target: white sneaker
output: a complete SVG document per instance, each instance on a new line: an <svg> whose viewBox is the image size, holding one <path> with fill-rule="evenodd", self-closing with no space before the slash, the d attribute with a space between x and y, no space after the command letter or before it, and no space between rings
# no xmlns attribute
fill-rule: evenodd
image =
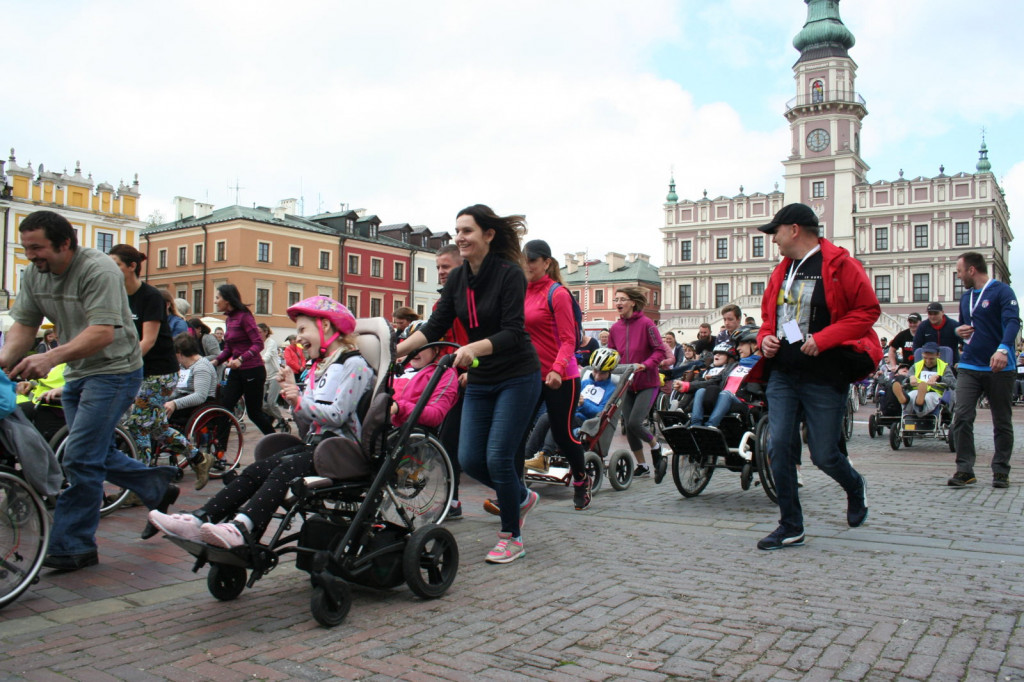
<svg viewBox="0 0 1024 682"><path fill-rule="evenodd" d="M241 532L234 523L225 522L217 524L206 523L201 526L199 533L202 542L218 547L229 549L245 545L245 540Z"/></svg>

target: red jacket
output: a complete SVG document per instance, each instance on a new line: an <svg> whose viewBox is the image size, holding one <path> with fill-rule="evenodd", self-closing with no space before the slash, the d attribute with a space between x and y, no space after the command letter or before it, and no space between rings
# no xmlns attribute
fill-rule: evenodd
<svg viewBox="0 0 1024 682"><path fill-rule="evenodd" d="M575 357L576 339L576 322L571 301L571 294L566 287L560 286L553 290L550 307L548 296L554 281L546 275L540 279L528 283L524 303L524 316L526 329L537 352L541 365L541 374L542 378L552 371L558 373L563 380L579 377L580 373Z"/></svg>
<svg viewBox="0 0 1024 682"><path fill-rule="evenodd" d="M286 347L283 354L286 365L297 375L301 373L305 363L305 358L300 347L293 343L289 343Z"/></svg>
<svg viewBox="0 0 1024 682"><path fill-rule="evenodd" d="M840 346L848 346L857 352L869 354L874 368L882 358L882 350L873 326L880 316L880 305L861 263L849 255L845 249L821 237L819 241L822 254L822 283L832 323L812 336L820 352ZM766 336L778 334L777 323L778 296L793 260L786 257L773 271L762 300L762 325L757 339L759 347Z"/></svg>

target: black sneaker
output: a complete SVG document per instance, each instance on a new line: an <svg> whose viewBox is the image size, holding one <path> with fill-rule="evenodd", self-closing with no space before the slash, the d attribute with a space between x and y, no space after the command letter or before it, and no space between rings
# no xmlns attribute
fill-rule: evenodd
<svg viewBox="0 0 1024 682"><path fill-rule="evenodd" d="M654 480L655 484L660 484L663 480L667 472L668 460L662 454L660 445L656 450L652 449L652 457L654 464Z"/></svg>
<svg viewBox="0 0 1024 682"><path fill-rule="evenodd" d="M953 487L962 487L978 482L974 474L970 472L963 472L957 471L954 476L948 479L947 485Z"/></svg>
<svg viewBox="0 0 1024 682"><path fill-rule="evenodd" d="M861 476L861 485L859 490L854 493L848 493L848 501L847 518L849 526L855 528L861 526L868 516L868 510L866 498L866 480Z"/></svg>
<svg viewBox="0 0 1024 682"><path fill-rule="evenodd" d="M573 481L574 497L574 504L575 510L580 511L585 510L590 506L592 499L592 477L588 473L582 481Z"/></svg>
<svg viewBox="0 0 1024 682"><path fill-rule="evenodd" d="M463 518L463 512L461 503L457 501L454 501L455 506L450 506L447 514L445 518L447 520L458 520Z"/></svg>
<svg viewBox="0 0 1024 682"><path fill-rule="evenodd" d="M992 484L993 488L1000 488L1004 489L1009 487L1009 483L1008 474L1004 473L995 473L993 476L993 480Z"/></svg>
<svg viewBox="0 0 1024 682"><path fill-rule="evenodd" d="M803 546L805 537L802 531L787 531L783 526L779 526L774 532L757 542L758 549L765 550L776 550L790 547Z"/></svg>
<svg viewBox="0 0 1024 682"><path fill-rule="evenodd" d="M651 472L650 466L644 463L640 463L642 464L638 464L634 471L634 478L645 476L649 476Z"/></svg>

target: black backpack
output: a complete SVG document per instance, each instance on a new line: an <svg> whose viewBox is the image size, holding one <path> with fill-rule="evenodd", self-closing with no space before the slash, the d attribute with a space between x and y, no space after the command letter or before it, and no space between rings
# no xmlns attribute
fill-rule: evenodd
<svg viewBox="0 0 1024 682"><path fill-rule="evenodd" d="M581 350L585 348L583 328L583 313L575 296L570 295L570 299L572 304L576 327L576 339L575 350ZM549 289L547 299L549 308L554 318L553 301L553 296L557 287L564 286L557 282L553 282Z"/></svg>

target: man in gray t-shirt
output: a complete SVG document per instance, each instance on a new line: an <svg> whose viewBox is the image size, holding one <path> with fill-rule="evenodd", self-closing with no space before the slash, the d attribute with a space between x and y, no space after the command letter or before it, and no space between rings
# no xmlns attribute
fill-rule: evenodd
<svg viewBox="0 0 1024 682"><path fill-rule="evenodd" d="M15 321L0 352L0 365L13 378L33 379L46 376L55 365L67 362L62 400L69 429L63 462L70 486L58 497L45 567L72 571L98 563L95 535L104 480L135 491L148 508L165 510L177 498L177 487L170 483L177 473L177 467L150 467L125 455L113 446L114 427L136 396L142 377L142 359L122 276L113 261L99 250L78 247L75 231L64 217L52 211L38 211L25 218L19 226L22 247L34 267L26 268L11 315ZM46 353L27 356L44 315L56 324L61 344Z"/></svg>

